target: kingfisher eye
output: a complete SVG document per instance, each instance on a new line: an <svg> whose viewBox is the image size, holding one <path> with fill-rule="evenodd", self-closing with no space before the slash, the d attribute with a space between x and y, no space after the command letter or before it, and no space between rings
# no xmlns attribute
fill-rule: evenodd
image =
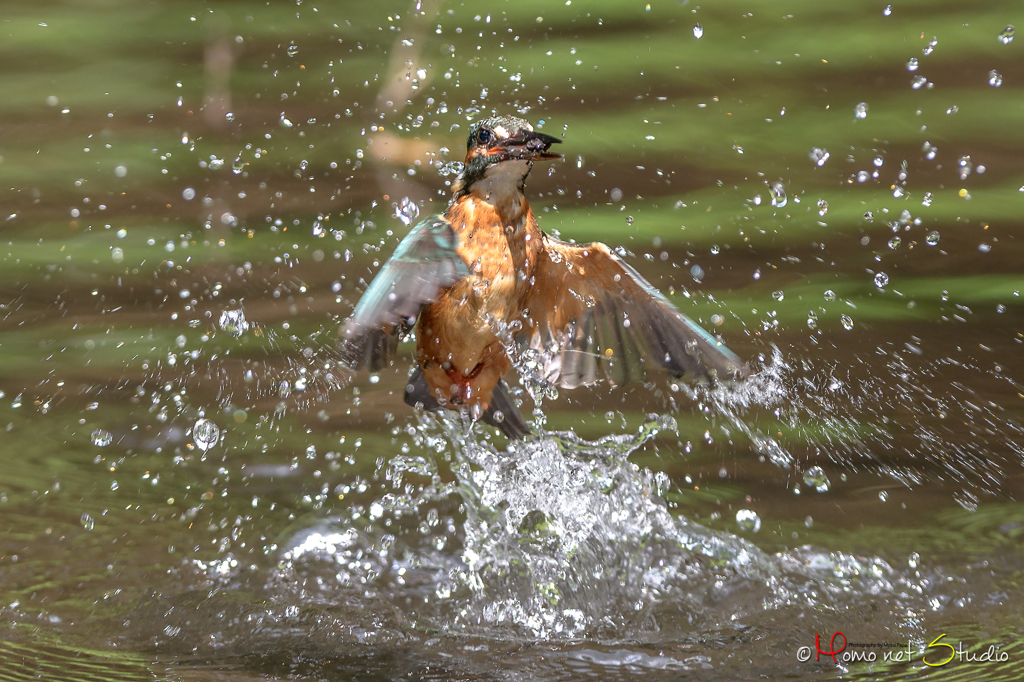
<svg viewBox="0 0 1024 682"><path fill-rule="evenodd" d="M478 138L481 143L487 143L491 139L492 135L490 131L486 129L481 129L478 134Z"/></svg>

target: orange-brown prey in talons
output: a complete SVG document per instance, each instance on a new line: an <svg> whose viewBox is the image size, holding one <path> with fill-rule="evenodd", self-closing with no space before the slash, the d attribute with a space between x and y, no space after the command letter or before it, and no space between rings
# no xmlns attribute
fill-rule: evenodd
<svg viewBox="0 0 1024 682"><path fill-rule="evenodd" d="M560 140L535 130L526 120L507 116L487 118L471 126L465 167L454 184L454 196L444 214L432 216L413 228L375 277L342 328L343 353L350 366L376 371L390 364L398 342L417 323L417 366L406 387L405 402L429 409L465 409L500 429L508 438L523 438L531 433L502 378L513 369L507 350L518 348L529 350L543 379L564 388L592 384L604 376L617 385L642 377L645 364L660 366L674 376L737 378L746 375L746 368L734 353L679 311L633 269L600 243L572 245L543 234L524 195L524 182L536 160L562 158L548 149Z"/></svg>

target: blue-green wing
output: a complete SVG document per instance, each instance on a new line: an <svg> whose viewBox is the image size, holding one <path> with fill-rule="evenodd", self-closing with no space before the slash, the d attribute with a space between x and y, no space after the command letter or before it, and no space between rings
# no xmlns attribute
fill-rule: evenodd
<svg viewBox="0 0 1024 682"><path fill-rule="evenodd" d="M457 253L458 236L442 215L435 215L417 224L401 242L391 257L373 279L344 325L342 332L343 355L351 366L376 371L390 363L400 338L414 323L422 306L434 301L442 290L471 273L467 265Z"/></svg>

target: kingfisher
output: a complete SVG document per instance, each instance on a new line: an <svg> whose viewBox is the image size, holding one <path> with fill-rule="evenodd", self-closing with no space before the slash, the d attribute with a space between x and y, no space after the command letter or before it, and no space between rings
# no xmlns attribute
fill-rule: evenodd
<svg viewBox="0 0 1024 682"><path fill-rule="evenodd" d="M453 196L445 211L415 225L367 287L342 329L342 354L350 368L377 371L391 364L399 342L415 329L416 365L405 386L405 403L431 411L445 409L468 410L473 417L498 428L510 440L532 435L504 379L513 370L513 359L529 358L530 371L551 385L569 388L593 384L604 378L618 385L643 377L647 366L659 366L675 377L742 378L748 370L724 344L680 312L642 276L602 243L570 244L542 232L524 193L526 180L535 162L563 158L549 149L563 140L535 130L527 120L510 116L494 116L470 126L465 165L453 184Z"/></svg>

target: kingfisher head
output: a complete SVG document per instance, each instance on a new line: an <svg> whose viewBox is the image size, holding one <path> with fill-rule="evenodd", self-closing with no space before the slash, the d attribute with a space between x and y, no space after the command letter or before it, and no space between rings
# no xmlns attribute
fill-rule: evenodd
<svg viewBox="0 0 1024 682"><path fill-rule="evenodd" d="M495 192L503 194L508 190L521 190L535 160L560 159L562 155L548 151L552 144L561 143L561 139L534 131L533 126L524 119L508 116L495 116L474 123L470 128L465 166L456 186L456 197L470 192L475 187L489 194Z"/></svg>

